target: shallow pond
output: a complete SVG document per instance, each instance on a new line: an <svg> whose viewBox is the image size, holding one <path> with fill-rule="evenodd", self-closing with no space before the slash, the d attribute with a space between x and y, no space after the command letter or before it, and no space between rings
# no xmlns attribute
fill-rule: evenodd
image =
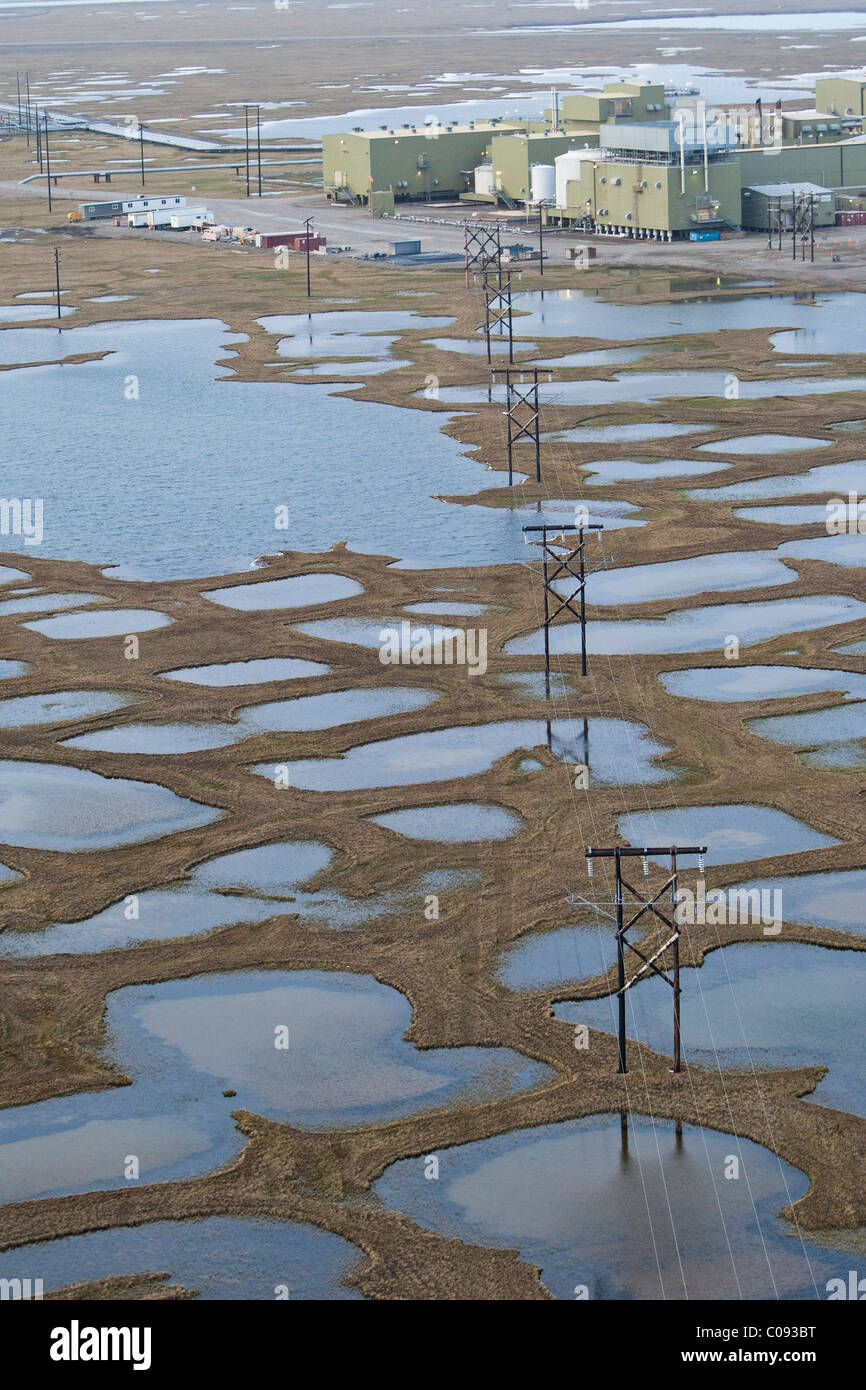
<svg viewBox="0 0 866 1390"><path fill-rule="evenodd" d="M763 737L780 744L804 750L798 755L806 765L818 768L858 767L866 763L866 699L852 703L796 714L763 717L746 721L748 728Z"/></svg>
<svg viewBox="0 0 866 1390"><path fill-rule="evenodd" d="M564 927L549 932L533 932L522 936L502 952L496 971L496 980L515 992L545 989L569 981L580 981L604 974L616 962L616 941L613 929L594 922Z"/></svg>
<svg viewBox="0 0 866 1390"><path fill-rule="evenodd" d="M425 1181L422 1159L404 1159L390 1166L374 1185L374 1193L390 1208L440 1232L479 1245L518 1250L521 1260L540 1267L543 1284L559 1299L725 1299L818 1298L827 1279L847 1269L850 1257L791 1239L792 1228L776 1214L809 1188L805 1175L752 1142L714 1131L639 1116L602 1115L515 1132L445 1150L439 1154L439 1182ZM744 1182L723 1180L730 1154L738 1156Z"/></svg>
<svg viewBox="0 0 866 1390"><path fill-rule="evenodd" d="M676 612L655 620L588 621L586 625L587 652L598 654L693 652L723 649L729 634L735 634L742 647L779 634L829 626L849 621L866 614L866 604L841 594L808 598L779 599L763 602L716 605ZM550 633L551 653L569 654L580 651L580 627L576 622L552 626ZM543 652L543 635L540 630L526 636L509 640L504 647L505 654L536 655Z"/></svg>
<svg viewBox="0 0 866 1390"><path fill-rule="evenodd" d="M862 1115L866 1112L866 1076L863 1071L859 1032L866 973L866 955L780 941L732 945L710 952L700 969L685 971L682 978L682 1040L684 1055L689 1061L715 1070L717 1066L741 1070L828 1066L830 1070L811 1097L814 1102ZM660 977L645 978L627 992L627 1034L665 1055L671 1054L672 1034L670 987ZM554 1012L557 1017L614 1033L616 1004L613 995L599 1000L558 1004Z"/></svg>
<svg viewBox="0 0 866 1390"><path fill-rule="evenodd" d="M866 533L841 533L820 537L790 541L778 547L776 554L780 557L788 556L794 559L812 559L852 568L859 568L866 564Z"/></svg>
<svg viewBox="0 0 866 1390"><path fill-rule="evenodd" d="M714 431L718 426L710 423L696 424L679 424L671 422L631 422L600 424L589 422L573 428L542 434L542 443L631 443L657 438L670 438Z"/></svg>
<svg viewBox="0 0 866 1390"><path fill-rule="evenodd" d="M817 437L793 436L778 434L760 434L720 440L707 444L697 446L700 450L723 454L744 455L771 453L785 453L829 447L832 442Z"/></svg>
<svg viewBox="0 0 866 1390"><path fill-rule="evenodd" d="M312 366L295 368L292 374L298 378L311 377L319 377L336 378L378 375L412 365L409 359L387 358L383 360L353 360L349 362L334 359ZM354 381L344 383L340 380L336 384L355 385Z"/></svg>
<svg viewBox="0 0 866 1390"><path fill-rule="evenodd" d="M332 791L425 783L477 775L514 749L528 749L550 742L550 750L558 759L583 764L588 762L582 728L585 723L588 729L589 763L593 781L618 785L623 781L650 784L668 780L672 774L655 765L652 759L666 750L650 737L644 725L613 719L592 719L585 721L516 720L423 732L357 746L338 757L299 760L280 765L272 763L255 765L250 770L274 782L279 766L281 782L307 790Z"/></svg>
<svg viewBox="0 0 866 1390"><path fill-rule="evenodd" d="M756 805L740 804L681 807L620 815L616 819L617 831L631 846L681 844L707 845L704 863L709 866L735 863L778 855L797 853L833 845L840 842L781 811ZM682 864L689 872L698 865L696 858L690 855Z"/></svg>
<svg viewBox="0 0 866 1390"><path fill-rule="evenodd" d="M585 405L600 404L649 403L667 399L724 398L729 378L723 371L696 371L692 372L630 372L610 381L588 379L539 382L539 398L541 402ZM745 400L830 394L845 391L864 391L866 378L791 378L765 380L739 380L739 398ZM790 439L786 436L762 435L750 439L726 441L721 446L723 452L766 452L794 448L812 448L829 442L809 439ZM439 386L437 399L454 404L493 401L506 403L506 386L498 384L481 383L469 386Z"/></svg>
<svg viewBox="0 0 866 1390"><path fill-rule="evenodd" d="M54 319L57 315L56 306L42 305L37 304L27 305L0 306L0 321L7 322L22 322L30 320L42 320L50 317ZM74 313L75 309L71 306L61 305L60 310L60 316L65 317Z"/></svg>
<svg viewBox="0 0 866 1390"><path fill-rule="evenodd" d="M660 345L655 349L648 347L629 347L580 351L564 355L560 357L540 360L533 365L550 368L574 368L628 364L642 359L656 350L667 350Z"/></svg>
<svg viewBox="0 0 866 1390"><path fill-rule="evenodd" d="M72 640L118 636L155 630L172 624L174 620L167 614L150 610L123 610L113 609L109 611L98 610L64 614L22 624L26 628L53 639Z"/></svg>
<svg viewBox="0 0 866 1390"><path fill-rule="evenodd" d="M307 606L344 599L362 593L362 586L350 578L337 574L309 574L227 587L205 591L204 597L217 604L238 610L253 611Z"/></svg>
<svg viewBox="0 0 866 1390"><path fill-rule="evenodd" d="M315 841L284 841L222 855L194 868L187 877L160 888L128 896L83 921L58 923L41 930L6 930L0 934L0 956L12 957L68 953L85 954L152 940L195 935L238 922L258 922L283 913L297 914L306 925L347 931L383 916L413 911L430 892L440 895L473 885L480 877L476 869L433 870L399 886L375 891L365 897L353 897L332 886L313 888L306 886L333 861L333 850Z"/></svg>
<svg viewBox="0 0 866 1390"><path fill-rule="evenodd" d="M123 1186L125 1155L138 1156L142 1181L166 1180L213 1169L246 1143L234 1127L230 1112L243 1108L302 1128L317 1129L374 1123L426 1109L504 1096L551 1078L550 1069L503 1048L418 1049L403 1039L413 1012L405 996L366 975L321 972L247 971L124 988L109 995L106 1025L113 1061L132 1078L132 1086L62 1098L5 1110L0 1117L0 1194L5 1201L44 1194ZM237 1097L223 1097L224 1089L236 1090Z"/></svg>
<svg viewBox="0 0 866 1390"><path fill-rule="evenodd" d="M840 930L859 935L866 933L866 918L863 911L864 892L866 888L866 870L855 869L809 874L801 874L769 879L752 879L736 886L745 890L780 890L782 897L782 911L785 921Z"/></svg>
<svg viewBox="0 0 866 1390"><path fill-rule="evenodd" d="M292 1301L361 1299L362 1294L340 1282L353 1269L363 1264L363 1253L342 1238L312 1226L258 1219L212 1217L201 1220L180 1222L162 1221L134 1227L122 1227L26 1246L0 1253L0 1278L41 1279L46 1293L63 1285L146 1271L169 1273L168 1283L199 1291L201 1300L273 1300L282 1285Z"/></svg>
<svg viewBox="0 0 866 1390"><path fill-rule="evenodd" d="M178 669L161 672L163 678L207 687L240 686L289 679L298 679L328 674L332 668L322 663L294 658L262 658Z"/></svg>
<svg viewBox="0 0 866 1390"><path fill-rule="evenodd" d="M3 565L0 565L0 584L6 584L15 581L22 582L26 582L32 579L30 575L18 569Z"/></svg>
<svg viewBox="0 0 866 1390"><path fill-rule="evenodd" d="M461 443L442 433L443 416L339 396L325 385L218 380L231 372L232 348L244 339L213 319L107 323L52 334L52 340L25 341L37 329L0 330L0 359L25 362L57 356L61 336L63 353L109 353L99 361L0 372L0 409L5 411L8 454L31 458L30 487L44 502L46 516L64 516L68 523L51 538L51 552L61 558L118 565L112 575L128 579L196 577L245 571L253 558L278 546L320 553L342 538L350 549L393 556L416 567L512 562L522 557L523 536L510 514L483 507L459 508L431 496L471 494L501 484L505 476L463 456ZM129 527L128 501L132 486L137 500L136 525ZM274 507L287 508L288 528L278 530ZM138 399L124 398L129 376L139 382ZM164 420L173 420L172 449L165 449ZM243 459L244 488L238 493L236 460ZM136 432L135 459L128 449L131 428ZM349 449L334 449L335 438L351 441ZM122 460L106 474L105 457Z"/></svg>
<svg viewBox="0 0 866 1390"><path fill-rule="evenodd" d="M647 482L660 478L698 476L702 474L719 472L727 468L729 464L712 461L673 459L663 460L646 459L642 460L595 460L584 466L589 470L586 475L587 485L602 486L625 481Z"/></svg>
<svg viewBox="0 0 866 1390"><path fill-rule="evenodd" d="M114 777L110 779L82 769L54 764L0 760L0 840L23 847L63 851L101 849L152 840L175 832L208 824L222 816L223 812L180 797L160 785Z"/></svg>
<svg viewBox="0 0 866 1390"><path fill-rule="evenodd" d="M527 827L521 818L501 807L477 803L461 802L447 805L435 805L399 810L370 817L373 822L408 838L447 843L457 843L487 840L504 840L517 834Z"/></svg>
<svg viewBox="0 0 866 1390"><path fill-rule="evenodd" d="M127 724L80 735L64 741L65 746L121 753L180 754L225 746L262 733L312 731L403 713L425 707L438 698L438 692L413 688L381 686L375 689L346 690L271 702L238 710L236 722L144 724Z"/></svg>
<svg viewBox="0 0 866 1390"><path fill-rule="evenodd" d="M464 632L463 628L434 623L427 626L420 622L410 622L403 617L386 617L378 619L336 617L295 624L295 631L330 641L346 642L370 648L384 647L388 639L387 633L395 632L400 636L404 622L406 635L402 646L408 651L412 644L421 641L425 633L430 635L430 640L436 633L436 640L444 642L455 635Z"/></svg>
<svg viewBox="0 0 866 1390"><path fill-rule="evenodd" d="M580 336L636 342L645 338L664 338L679 334L714 333L727 329L778 328L783 325L833 335L843 351L849 351L862 335L863 299L859 293L790 294L696 297L665 303L629 302L626 289L618 293L622 302L614 302L617 290L603 294L575 289L533 291L521 294L514 306L530 312L519 319L521 333L540 336ZM660 293L669 293L669 286L661 286Z"/></svg>
<svg viewBox="0 0 866 1390"><path fill-rule="evenodd" d="M576 687L568 677L552 670L548 676L541 672L518 672L504 673L494 678L496 682L521 698L537 698L541 699L567 697L576 693Z"/></svg>
<svg viewBox="0 0 866 1390"><path fill-rule="evenodd" d="M866 698L866 674L852 673L830 669L812 669L793 666L761 665L738 667L730 665L725 667L702 668L660 673L659 680L670 693L689 698L728 703L784 698L824 691L839 691L846 699Z"/></svg>
<svg viewBox="0 0 866 1390"><path fill-rule="evenodd" d="M782 497L829 492L840 495L846 501L849 490L866 493L866 461L853 461L819 466L797 474L779 475L740 482L711 489L697 489L687 492L688 497L710 500L741 500ZM821 520L827 517L826 508L821 508Z"/></svg>
<svg viewBox="0 0 866 1390"><path fill-rule="evenodd" d="M477 617L488 611L489 605L481 603L446 601L442 600L416 603L404 605L404 612L427 614L433 616L466 616Z"/></svg>
<svg viewBox="0 0 866 1390"><path fill-rule="evenodd" d="M0 700L0 728L13 728L88 718L98 715L106 715L138 701L140 696L113 692L90 690L55 692Z"/></svg>
<svg viewBox="0 0 866 1390"><path fill-rule="evenodd" d="M826 523L828 512L825 504L815 505L782 505L745 508L735 508L732 514L736 517L767 524L789 526L800 526Z"/></svg>
<svg viewBox="0 0 866 1390"><path fill-rule="evenodd" d="M0 603L0 616L24 614L46 610L52 611L80 607L90 604L103 604L110 601L100 595L63 593L65 594L38 594L10 597Z"/></svg>
<svg viewBox="0 0 866 1390"><path fill-rule="evenodd" d="M464 339L442 338L425 340L424 346L432 346L442 351L476 356L487 355L487 347L486 336L479 339ZM537 349L537 343L515 339L513 343L514 352L520 352ZM491 349L494 356L507 351L507 346L495 336L491 334Z"/></svg>
<svg viewBox="0 0 866 1390"><path fill-rule="evenodd" d="M769 551L743 551L730 553L704 555L690 559L656 563L591 573L586 582L586 602L602 606L646 602L663 598L672 598L707 592L746 589L790 583L797 579L796 572L785 565ZM558 580L553 582L557 592L564 595L575 593L575 584L569 580Z"/></svg>
<svg viewBox="0 0 866 1390"><path fill-rule="evenodd" d="M401 330L426 330L448 326L455 321L450 317L431 317L408 311L359 311L341 310L314 314L280 315L265 317L256 321L268 332L283 335L277 346L278 355L297 360L305 359L367 357L372 359L389 356L391 347Z"/></svg>

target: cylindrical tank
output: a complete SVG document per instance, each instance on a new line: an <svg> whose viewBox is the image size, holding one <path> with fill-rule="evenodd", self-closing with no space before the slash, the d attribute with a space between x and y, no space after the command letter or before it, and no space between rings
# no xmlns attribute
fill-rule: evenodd
<svg viewBox="0 0 866 1390"><path fill-rule="evenodd" d="M552 203L555 199L556 189L555 168L553 164L534 164L531 168L531 202L536 205L542 202Z"/></svg>
<svg viewBox="0 0 866 1390"><path fill-rule="evenodd" d="M563 208L567 205L566 183L580 178L582 158L580 153L573 151L569 151L555 158L555 199L556 207Z"/></svg>
<svg viewBox="0 0 866 1390"><path fill-rule="evenodd" d="M474 190L476 194L483 195L491 195L494 191L494 173L492 163L482 163L474 169Z"/></svg>

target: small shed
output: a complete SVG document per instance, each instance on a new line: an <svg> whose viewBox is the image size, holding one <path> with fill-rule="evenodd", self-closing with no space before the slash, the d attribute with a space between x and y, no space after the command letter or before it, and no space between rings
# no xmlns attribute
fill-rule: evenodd
<svg viewBox="0 0 866 1390"><path fill-rule="evenodd" d="M815 226L833 225L835 221L835 197L831 189L805 181L797 183L788 182L744 187L742 193L742 225L745 229L764 230L777 227L780 210L783 230L790 229L794 198L812 195L813 201Z"/></svg>

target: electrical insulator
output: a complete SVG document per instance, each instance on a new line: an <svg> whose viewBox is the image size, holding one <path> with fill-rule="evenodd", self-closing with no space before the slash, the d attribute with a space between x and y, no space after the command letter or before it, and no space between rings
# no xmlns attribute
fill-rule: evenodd
<svg viewBox="0 0 866 1390"><path fill-rule="evenodd" d="M642 858L643 870L644 876L648 876L649 872L649 867L648 858L645 852Z"/></svg>
<svg viewBox="0 0 866 1390"><path fill-rule="evenodd" d="M591 878L593 877L593 864L591 856L587 856L587 869L588 877Z"/></svg>
<svg viewBox="0 0 866 1390"><path fill-rule="evenodd" d="M704 870L704 857L702 853L698 857L698 867L699 873L703 874Z"/></svg>

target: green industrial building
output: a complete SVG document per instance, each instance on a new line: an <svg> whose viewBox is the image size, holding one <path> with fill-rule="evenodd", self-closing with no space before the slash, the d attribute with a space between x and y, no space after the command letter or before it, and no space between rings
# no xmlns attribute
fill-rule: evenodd
<svg viewBox="0 0 866 1390"><path fill-rule="evenodd" d="M323 137L324 188L328 198L366 204L373 213L390 213L399 202L444 200L541 209L548 223L598 232L658 239L761 225L767 213L766 189L777 186L790 192L817 190L816 226L835 221L836 205L866 193L866 80L832 76L816 81L814 108L783 110L780 102L765 112L760 102L709 108L699 99L669 93L659 83L608 83L602 91L555 94L543 121L475 121L467 124L384 127Z"/></svg>
<svg viewBox="0 0 866 1390"><path fill-rule="evenodd" d="M372 194L390 194L394 201L422 199L453 199L473 188L474 171L488 153L492 138L497 132L526 129L525 125L493 121L465 125L384 127L377 131L357 131L323 136L323 170L325 190L338 199L368 202Z"/></svg>
<svg viewBox="0 0 866 1390"><path fill-rule="evenodd" d="M532 166L550 167L559 155L587 146L598 147L598 131L590 129L582 129L572 134L555 133L552 129L539 132L501 133L493 135L489 144L489 154L475 170L479 176L472 191L463 195L465 200L499 202L510 205L538 201L533 195ZM487 192L484 170L489 165L492 190Z"/></svg>
<svg viewBox="0 0 866 1390"><path fill-rule="evenodd" d="M630 120L641 122L665 119L668 111L665 89L662 84L616 82L606 84L601 93L565 93L546 114L551 122L566 130L575 125L585 126L594 125L596 129L604 123Z"/></svg>

